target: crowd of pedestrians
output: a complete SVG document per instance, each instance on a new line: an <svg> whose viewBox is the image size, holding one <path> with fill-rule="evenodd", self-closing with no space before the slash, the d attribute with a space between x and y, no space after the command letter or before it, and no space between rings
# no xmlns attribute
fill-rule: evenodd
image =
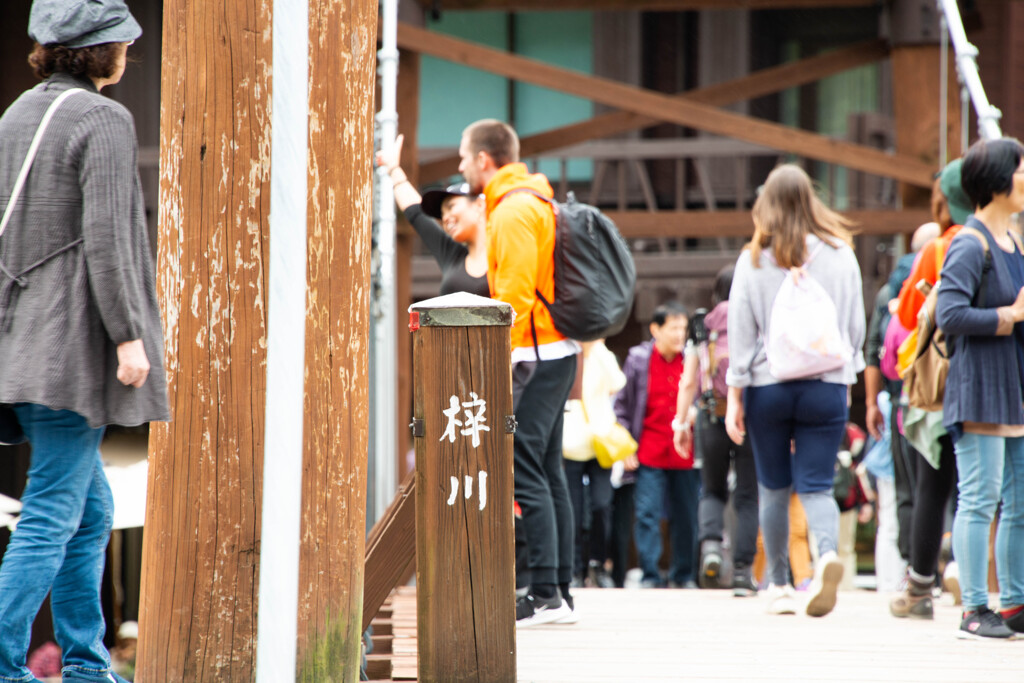
<svg viewBox="0 0 1024 683"><path fill-rule="evenodd" d="M933 597L941 584L966 606L959 633L965 637L1007 637L1024 629L1024 561L1017 562L1024 515L1024 445L1024 256L1011 218L1024 207L1024 173L1019 144L1011 139L977 144L936 178L932 205L935 221L918 228L911 246L876 295L867 326L860 269L853 247L854 225L822 203L805 171L794 165L779 166L767 177L752 211L753 237L735 263L717 276L707 310L687 311L679 301L662 301L649 319L649 339L628 350L621 368L602 340L578 344L558 332L545 303L554 293L552 186L518 160L518 137L508 125L489 119L468 126L459 145L464 183L418 196L394 156L377 160L391 173L397 201L443 268L442 292L469 291L506 300L518 313L512 330L514 405L519 427L514 440L515 498L522 517L517 524L517 627L577 621L571 586L625 586L634 549L639 588L730 588L737 597L761 595L770 614L829 614L856 573L855 526L877 512L877 589L895 594L889 608L896 617L933 618ZM929 313L945 336L950 358L944 405L923 407L908 397L900 379L919 360L914 338L928 289L942 281ZM988 526L998 517L995 552L1000 598L999 612L988 607ZM865 374L866 427L871 439L849 421L852 387ZM611 461L600 445L616 422L632 439L624 452L619 437ZM940 549L953 502L952 556L939 576ZM577 371L582 377L568 402Z"/></svg>
<svg viewBox="0 0 1024 683"><path fill-rule="evenodd" d="M921 227L875 298L867 326L860 267L853 248L854 226L819 198L807 173L795 164L780 165L767 176L752 210L753 236L734 263L715 278L707 309L690 312L678 301L662 301L649 317L649 339L629 349L621 366L602 340L577 343L559 330L547 303L556 300L554 191L547 178L520 162L518 134L504 122L487 119L468 125L459 142L461 183L420 195L400 165L402 142L376 160L390 174L396 201L442 269L441 293L466 292L505 301L516 311L511 331L517 557L516 627L577 622L573 586L623 587L635 549L639 588L728 588L739 598L760 594L769 614L829 615L857 569L851 541L858 514L873 500L879 521L875 549L878 590L894 593L889 612L899 618L934 619L933 599L941 585L963 604L960 637L1006 639L1024 631L1024 248L1015 217L1024 210L1024 147L1013 138L979 142L940 172L933 189L933 222ZM0 376L0 402L9 405L34 453L21 516L0 570L0 679L31 680L24 662L32 618L49 592L67 680L117 680L100 640L99 583L112 506L96 450L106 424L134 424L168 417L159 318L135 164L138 149L129 114L98 92L123 74L126 49L142 31L121 2L102 3L99 15L61 14L55 2L35 1L29 30L39 43L30 61L44 83L26 93L0 118L0 188L8 188L0 251L0 365L47 347L53 356ZM866 428L875 442L857 466L864 437L850 423L851 389L864 371ZM49 193L14 179L32 166L58 189ZM999 609L989 606L989 551L994 556ZM951 530L952 557L939 574L942 539ZM932 371L947 373L921 391L909 387ZM55 347L44 340L70 337L77 343ZM49 131L38 125L46 110L54 117Z"/></svg>

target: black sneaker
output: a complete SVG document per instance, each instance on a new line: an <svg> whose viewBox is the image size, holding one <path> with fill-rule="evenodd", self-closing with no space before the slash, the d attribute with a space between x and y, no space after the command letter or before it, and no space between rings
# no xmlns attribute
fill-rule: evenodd
<svg viewBox="0 0 1024 683"><path fill-rule="evenodd" d="M701 568L699 576L699 584L701 588L708 589L714 589L719 587L722 561L721 546L717 541L708 540L704 542L704 547L701 556Z"/></svg>
<svg viewBox="0 0 1024 683"><path fill-rule="evenodd" d="M588 577L591 587L602 588L615 588L614 582L602 562L595 560L591 560L588 565Z"/></svg>
<svg viewBox="0 0 1024 683"><path fill-rule="evenodd" d="M757 588L752 578L749 574L736 573L734 577L732 585L733 589L733 595L736 597L752 597L757 595Z"/></svg>
<svg viewBox="0 0 1024 683"><path fill-rule="evenodd" d="M516 628L525 628L557 621L574 613L559 595L545 599L530 593L526 596L517 599L516 610Z"/></svg>
<svg viewBox="0 0 1024 683"><path fill-rule="evenodd" d="M1001 616L986 606L983 606L973 611L965 612L957 636L962 639L971 639L994 638L1007 639L1014 636L1014 631L1007 627Z"/></svg>
<svg viewBox="0 0 1024 683"><path fill-rule="evenodd" d="M1004 623L1008 628L1016 633L1024 633L1024 610L1021 610L1012 616L1004 618Z"/></svg>

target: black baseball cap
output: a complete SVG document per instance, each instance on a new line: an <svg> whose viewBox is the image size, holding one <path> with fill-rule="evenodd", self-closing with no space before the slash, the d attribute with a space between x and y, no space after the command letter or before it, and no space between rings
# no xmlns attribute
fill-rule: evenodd
<svg viewBox="0 0 1024 683"><path fill-rule="evenodd" d="M443 203L447 198L455 196L461 196L475 198L477 195L471 192L468 183L453 184L442 190L431 190L424 193L422 197L421 204L422 211L426 214L439 220L442 214L441 210Z"/></svg>

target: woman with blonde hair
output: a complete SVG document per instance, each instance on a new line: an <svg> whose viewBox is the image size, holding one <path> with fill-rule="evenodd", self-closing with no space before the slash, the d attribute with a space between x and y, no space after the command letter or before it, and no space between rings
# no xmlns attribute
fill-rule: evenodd
<svg viewBox="0 0 1024 683"><path fill-rule="evenodd" d="M796 165L782 165L769 175L753 208L754 236L737 261L729 300L728 323L730 365L727 375L728 392L726 430L735 443L743 443L749 429L759 485L759 514L767 558L769 613L794 614L798 608L787 578L788 509L791 491L798 493L820 552L814 579L807 594L806 614L822 617L833 609L843 567L836 554L840 512L831 493L835 463L848 415L848 389L864 366L862 348L866 330L860 269L852 248L850 222L826 207L816 195L808 175ZM833 341L842 351L827 361L782 372L780 362L793 360L779 354L777 340L797 339L804 330L772 328L784 322L773 309L786 278L793 278L794 287L821 291L818 308L801 316L789 316L787 326L807 325L809 331L834 312Z"/></svg>

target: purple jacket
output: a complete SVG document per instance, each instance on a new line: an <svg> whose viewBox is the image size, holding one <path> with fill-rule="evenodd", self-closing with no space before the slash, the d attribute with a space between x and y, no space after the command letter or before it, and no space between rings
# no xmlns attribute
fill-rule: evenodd
<svg viewBox="0 0 1024 683"><path fill-rule="evenodd" d="M646 411L648 392L648 378L650 361L653 348L653 341L647 341L631 348L623 366L623 371L626 377L626 383L615 398L614 409L618 422L627 428L635 440L639 443Z"/></svg>

